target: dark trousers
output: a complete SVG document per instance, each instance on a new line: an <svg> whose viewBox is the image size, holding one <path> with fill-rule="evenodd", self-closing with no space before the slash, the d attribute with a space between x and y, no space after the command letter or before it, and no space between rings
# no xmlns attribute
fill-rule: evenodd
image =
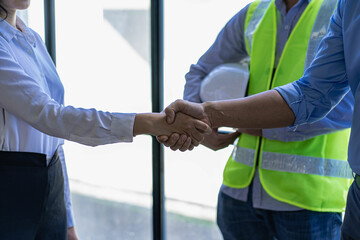
<svg viewBox="0 0 360 240"><path fill-rule="evenodd" d="M347 198L347 204L344 218L344 222L341 231L341 239L344 240L359 240L360 238L360 188L359 184L357 184L355 180L350 187ZM360 182L359 179L358 182Z"/></svg>
<svg viewBox="0 0 360 240"><path fill-rule="evenodd" d="M0 154L0 239L9 240L66 240L67 234L66 209L64 199L64 181L61 163L57 154L51 159L49 166L46 165L46 155L34 153L5 152L1 151Z"/></svg>
<svg viewBox="0 0 360 240"><path fill-rule="evenodd" d="M252 204L252 197L250 192L247 202L240 201L225 194L220 191L218 200L217 219L217 223L223 236L224 240L309 240L339 240L340 236L341 218L341 213L321 212L317 212L305 210L295 211L272 211L254 208Z"/></svg>

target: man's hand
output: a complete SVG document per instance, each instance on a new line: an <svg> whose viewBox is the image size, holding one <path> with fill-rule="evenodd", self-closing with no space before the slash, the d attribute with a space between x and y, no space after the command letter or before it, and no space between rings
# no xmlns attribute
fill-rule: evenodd
<svg viewBox="0 0 360 240"><path fill-rule="evenodd" d="M211 134L211 129L208 124L198 119L192 117L181 112L178 112L175 117L172 124L167 123L166 119L166 115L163 111L162 113L142 113L136 114L134 122L133 131L134 136L142 134L147 134L155 136L163 136L161 135L169 136L173 133L185 134L187 136L191 138L191 144L198 145L204 138L204 134Z"/></svg>
<svg viewBox="0 0 360 240"><path fill-rule="evenodd" d="M78 240L78 237L75 230L75 227L70 227L69 229L68 227L67 235L67 239L70 240Z"/></svg>
<svg viewBox="0 0 360 240"><path fill-rule="evenodd" d="M209 119L206 115L202 104L190 102L182 100L179 99L172 103L167 107L166 107L164 111L167 117L167 121L170 125L174 122L175 118L177 112L181 112L185 114L195 118L203 121L209 125L210 125L210 123Z"/></svg>
<svg viewBox="0 0 360 240"><path fill-rule="evenodd" d="M172 103L162 111L166 114L166 120L168 124L172 124L175 122L177 113L183 113L197 119L202 121L208 125L210 125L209 119L206 115L203 107L201 104L195 103L190 102L179 99ZM162 135L157 137L158 142L159 142L170 148L175 151L178 150L182 151L191 150L200 144L204 138L200 141L194 141L194 139L189 137L184 134L173 133L169 136ZM205 134L209 134L212 132L207 130Z"/></svg>
<svg viewBox="0 0 360 240"><path fill-rule="evenodd" d="M204 139L205 135L210 134L212 131L208 125L202 121L193 118L181 112L176 112L173 121L172 119L173 123L168 125L172 129L172 133L168 135L164 134L157 137L158 142L159 142L170 148L175 151L177 150L184 151L189 150L193 150L194 147L199 145Z"/></svg>
<svg viewBox="0 0 360 240"><path fill-rule="evenodd" d="M192 150L194 146L198 146L204 139L204 135L210 134L212 130L207 124L202 121L185 114L181 112L176 113L174 120L172 124L168 124L166 120L166 116L164 112L160 113L149 113L137 114L135 117L133 134L135 136L139 134L149 134L155 136L162 136L162 137L159 142L163 142L168 141L168 136L173 135L171 134L176 133L179 135L174 135L170 138L172 142L176 142L180 140L178 149L182 151L188 150ZM163 141L161 139L165 138Z"/></svg>
<svg viewBox="0 0 360 240"><path fill-rule="evenodd" d="M166 114L166 120L168 124L173 124L175 120L177 113L180 112L195 118L201 120L207 124L209 124L209 121L205 114L204 110L201 104L193 103L179 99L172 103L162 111ZM161 143L175 151L178 150L182 151L191 150L195 147L201 143L198 141L193 141L190 137L185 134L180 134L176 132L171 134L170 136L162 135L157 137L158 142ZM211 131L207 131L208 135Z"/></svg>
<svg viewBox="0 0 360 240"><path fill-rule="evenodd" d="M185 134L187 136L191 138L191 143L196 146L200 144L204 139L204 135L212 133L211 132L211 128L205 123L204 122L194 118L181 112L176 113L176 114L174 122L172 124L164 123L168 126L163 129L167 129L168 132L169 130L169 134L160 134L163 135L169 135L173 133ZM185 140L188 141L190 140Z"/></svg>
<svg viewBox="0 0 360 240"><path fill-rule="evenodd" d="M211 134L206 136L202 144L203 145L215 151L222 149L233 143L235 140L240 134L239 132L229 133L218 133L218 129L215 128Z"/></svg>

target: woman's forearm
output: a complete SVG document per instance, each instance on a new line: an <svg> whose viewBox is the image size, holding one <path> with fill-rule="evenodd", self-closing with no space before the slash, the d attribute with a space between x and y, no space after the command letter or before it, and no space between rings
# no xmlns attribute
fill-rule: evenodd
<svg viewBox="0 0 360 240"><path fill-rule="evenodd" d="M165 119L165 115L161 113L138 113L140 114L136 114L134 124L133 131L133 135L135 136L144 134L149 135L155 135L153 136L162 135L158 133L165 133L169 132L167 131L165 123L166 123Z"/></svg>

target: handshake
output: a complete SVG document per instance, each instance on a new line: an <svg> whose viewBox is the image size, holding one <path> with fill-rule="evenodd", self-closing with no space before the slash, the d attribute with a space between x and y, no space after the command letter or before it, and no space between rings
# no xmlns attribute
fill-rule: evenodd
<svg viewBox="0 0 360 240"><path fill-rule="evenodd" d="M208 135L212 133L212 128L211 120L205 112L204 104L194 103L182 100L177 100L171 104L160 113L144 113L136 114L134 125L134 136L141 134L149 134L157 137L158 141L166 146L170 146L174 150L180 149L182 151L191 150L196 146L203 142L205 135Z"/></svg>
<svg viewBox="0 0 360 240"><path fill-rule="evenodd" d="M180 149L181 151L190 150L201 143L206 146L210 145L204 141L205 136L211 134L210 139L216 135L213 130L219 127L230 127L238 129L237 133L227 136L228 140L236 140L232 138L241 133L245 133L256 136L261 136L263 128L276 128L289 126L294 124L295 119L295 115L279 93L275 90L270 90L265 92L240 99L227 100L201 103L194 103L182 100L177 100L171 104L161 113L137 114L135 118L134 127L133 131L135 136L139 134L149 134L157 137L158 141L166 146L170 146L172 150ZM220 149L220 145L215 146L211 144L215 147L209 147L215 150ZM226 141L221 144L228 144L229 141Z"/></svg>
<svg viewBox="0 0 360 240"><path fill-rule="evenodd" d="M205 135L209 135L212 133L211 122L205 111L203 104L193 103L181 100L177 100L164 109L163 113L166 115L166 122L171 129L172 132L169 134L163 135L157 135L157 140L161 143L168 147L171 147L172 150L178 150L182 151L191 150L198 145L204 141Z"/></svg>

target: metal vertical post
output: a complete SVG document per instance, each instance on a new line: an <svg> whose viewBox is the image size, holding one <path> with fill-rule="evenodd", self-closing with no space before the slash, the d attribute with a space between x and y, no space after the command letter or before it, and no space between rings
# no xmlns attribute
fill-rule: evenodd
<svg viewBox="0 0 360 240"><path fill-rule="evenodd" d="M163 108L163 0L151 0L151 63L152 97L152 112L160 112ZM165 214L164 205L164 151L162 146L157 141L155 137L153 137L152 152L153 150L153 240L165 240L165 229L164 218Z"/></svg>
<svg viewBox="0 0 360 240"><path fill-rule="evenodd" d="M48 51L55 65L56 63L56 56L55 35L55 0L44 0L44 15L45 35L45 43Z"/></svg>

